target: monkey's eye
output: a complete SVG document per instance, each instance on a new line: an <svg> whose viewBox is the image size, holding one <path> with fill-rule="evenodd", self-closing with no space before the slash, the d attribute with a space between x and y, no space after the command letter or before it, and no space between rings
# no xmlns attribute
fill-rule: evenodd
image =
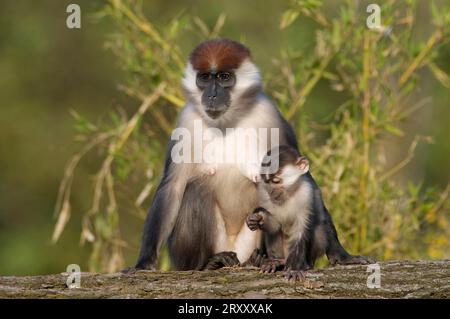
<svg viewBox="0 0 450 319"><path fill-rule="evenodd" d="M230 80L231 78L231 74L227 72L221 72L217 74L217 79L222 82L226 82Z"/></svg>
<svg viewBox="0 0 450 319"><path fill-rule="evenodd" d="M199 74L198 75L198 79L202 81L207 82L207 81L211 80L211 74L209 73L201 73Z"/></svg>
<svg viewBox="0 0 450 319"><path fill-rule="evenodd" d="M272 178L272 183L277 184L279 184L281 182L281 178L277 177L273 177L275 178Z"/></svg>

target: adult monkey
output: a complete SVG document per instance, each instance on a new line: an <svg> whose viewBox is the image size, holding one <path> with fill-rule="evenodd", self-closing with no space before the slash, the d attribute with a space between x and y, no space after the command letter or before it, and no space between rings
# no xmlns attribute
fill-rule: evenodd
<svg viewBox="0 0 450 319"><path fill-rule="evenodd" d="M135 269L155 269L159 251L167 239L169 251L173 267L178 270L202 269L206 268L211 269L246 261L258 247L261 241L261 232L251 232L245 222L247 214L257 207L257 189L256 184L259 173L259 164L246 166L235 164L218 164L211 169L207 164L197 163L175 163L171 155L175 144L173 140L169 144L163 177L156 191L144 228L140 254ZM193 133L195 120L207 128L216 128L225 133L227 128L278 129L279 137L277 142L266 143L267 147L259 150L257 156L260 160L267 151L278 143L298 149L294 131L262 91L261 77L257 68L251 61L249 49L237 42L224 39L216 39L201 43L192 52L186 69L183 84L188 102L181 112L177 127ZM228 134L223 137L216 137L210 141L219 151L226 154L229 150L223 140L232 140ZM206 170L212 174L205 174Z"/></svg>

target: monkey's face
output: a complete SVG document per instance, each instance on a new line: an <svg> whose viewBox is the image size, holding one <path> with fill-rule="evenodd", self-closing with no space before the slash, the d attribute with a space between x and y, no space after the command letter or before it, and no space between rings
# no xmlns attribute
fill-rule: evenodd
<svg viewBox="0 0 450 319"><path fill-rule="evenodd" d="M236 82L236 78L234 72L228 71L218 71L212 70L208 72L198 72L196 78L196 85L201 91L201 103L206 113L210 118L215 119L219 117L226 112L230 105L231 99L230 93Z"/></svg>
<svg viewBox="0 0 450 319"><path fill-rule="evenodd" d="M215 124L233 123L248 110L261 88L261 79L257 67L251 62L249 49L237 42L224 39L215 39L203 42L194 49L190 56L183 80L183 85L189 101L197 110Z"/></svg>
<svg viewBox="0 0 450 319"><path fill-rule="evenodd" d="M279 205L283 204L287 198L287 194L286 189L281 178L276 174L275 174L273 178L267 181L263 181L265 182L265 188L272 202Z"/></svg>
<svg viewBox="0 0 450 319"><path fill-rule="evenodd" d="M309 171L309 161L304 157L299 155L297 151L287 146L282 146L276 147L270 150L263 161L263 163L270 163L270 159L275 155L278 159L279 169L273 173L269 172L266 167L262 166L261 171L261 179L264 184L264 188L267 192L272 202L278 205L282 205L289 197L291 193L292 195L298 187L300 178Z"/></svg>

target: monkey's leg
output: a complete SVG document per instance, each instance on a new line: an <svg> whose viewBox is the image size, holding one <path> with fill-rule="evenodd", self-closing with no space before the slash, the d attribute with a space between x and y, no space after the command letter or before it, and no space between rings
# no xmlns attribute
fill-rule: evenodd
<svg viewBox="0 0 450 319"><path fill-rule="evenodd" d="M270 273L275 272L284 268L283 247L283 235L281 229L281 224L274 218L272 214L262 207L258 207L252 213L248 215L246 222L248 227L252 230L261 229L263 232L263 242L267 257L260 260L261 273Z"/></svg>
<svg viewBox="0 0 450 319"><path fill-rule="evenodd" d="M140 253L135 269L155 269L158 255L162 245L168 238L174 226L178 213L185 186L184 181L177 181L169 177L169 173L165 172L165 175L157 189L150 209L145 222Z"/></svg>
<svg viewBox="0 0 450 319"><path fill-rule="evenodd" d="M356 255L352 255L347 252L341 244L338 238L337 232L333 223L330 215L328 211L324 208L325 219L322 225L327 239L326 248L326 254L329 261L331 265L339 264L343 265L356 264L367 264L372 263L372 259L362 256Z"/></svg>
<svg viewBox="0 0 450 319"><path fill-rule="evenodd" d="M277 271L283 270L285 267L284 249L283 234L281 229L281 225L272 216L269 223L263 225L264 236L264 241L268 257L263 263L261 267L261 272L266 273L273 273ZM266 231L266 226L268 226L267 229Z"/></svg>
<svg viewBox="0 0 450 319"><path fill-rule="evenodd" d="M290 248L288 257L287 258L285 266L285 278L288 280L304 280L306 271L313 268L313 262L311 254L312 250L311 230L308 230L304 232L299 240Z"/></svg>
<svg viewBox="0 0 450 319"><path fill-rule="evenodd" d="M200 270L206 265L213 254L215 238L214 236L217 222L214 213L214 196L211 189L204 178L189 182L185 191L177 220L169 239L169 252L171 259L173 268L177 270Z"/></svg>

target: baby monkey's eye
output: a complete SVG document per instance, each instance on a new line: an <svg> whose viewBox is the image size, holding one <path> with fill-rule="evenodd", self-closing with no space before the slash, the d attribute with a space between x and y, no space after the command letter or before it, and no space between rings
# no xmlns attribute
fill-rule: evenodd
<svg viewBox="0 0 450 319"><path fill-rule="evenodd" d="M272 178L272 183L277 184L281 182L281 178L277 177L273 177L275 178Z"/></svg>

